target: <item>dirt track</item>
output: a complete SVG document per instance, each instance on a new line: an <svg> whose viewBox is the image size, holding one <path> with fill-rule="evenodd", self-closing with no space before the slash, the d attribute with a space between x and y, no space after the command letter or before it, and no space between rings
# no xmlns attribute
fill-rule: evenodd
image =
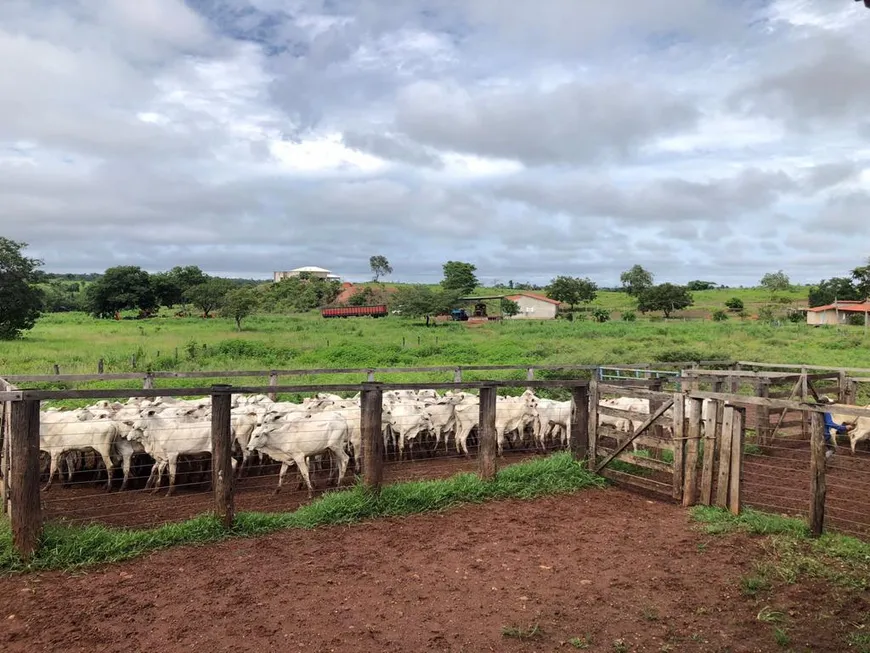
<svg viewBox="0 0 870 653"><path fill-rule="evenodd" d="M565 642L578 636L591 639L590 651L613 651L619 639L632 651L774 651L773 626L756 619L761 605L741 594L738 582L760 547L747 536L708 537L690 529L686 511L615 488L529 502L509 501L459 508L443 514L381 520L361 525L288 532L200 548L180 548L74 575L52 573L0 579L0 650L11 652L60 651L313 651L536 651L575 650ZM863 620L867 602L836 603L825 588L797 585L775 603L788 616L785 624L794 650L843 651L843 623ZM501 635L503 627L528 628L537 624L540 633L527 641Z"/></svg>

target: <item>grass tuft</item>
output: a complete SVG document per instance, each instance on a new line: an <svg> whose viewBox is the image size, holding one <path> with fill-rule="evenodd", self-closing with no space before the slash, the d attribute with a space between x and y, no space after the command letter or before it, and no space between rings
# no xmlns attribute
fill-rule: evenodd
<svg viewBox="0 0 870 653"><path fill-rule="evenodd" d="M152 551L178 545L201 545L232 537L250 537L289 528L310 529L318 526L351 524L379 517L391 517L446 510L458 505L498 499L530 499L546 495L573 492L588 488L606 486L606 481L588 471L567 453L559 453L551 456L504 467L492 481L484 481L474 474L462 473L446 479L400 483L383 487L379 496L372 495L361 485L345 490L328 493L290 513L241 512L237 515L233 529L227 533L216 518L210 515L148 529L123 529L98 526L46 525L40 550L29 563L22 562L12 547L12 536L8 523L0 524L0 573L55 569L68 570L97 564L124 561Z"/></svg>

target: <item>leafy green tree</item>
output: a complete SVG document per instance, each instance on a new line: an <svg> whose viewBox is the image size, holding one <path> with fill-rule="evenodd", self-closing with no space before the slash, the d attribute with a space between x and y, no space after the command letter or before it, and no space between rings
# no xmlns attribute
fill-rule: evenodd
<svg viewBox="0 0 870 653"><path fill-rule="evenodd" d="M693 291L702 291L715 289L718 285L714 282L698 280L692 280L687 285L688 290Z"/></svg>
<svg viewBox="0 0 870 653"><path fill-rule="evenodd" d="M470 263L455 261L449 261L443 265L443 270L444 278L441 283L442 287L446 290L455 291L461 295L466 295L474 290L478 285L478 280L475 274L477 267Z"/></svg>
<svg viewBox="0 0 870 653"><path fill-rule="evenodd" d="M646 290L653 286L654 275L639 265L635 265L621 274L620 278L624 291L631 296L637 298Z"/></svg>
<svg viewBox="0 0 870 653"><path fill-rule="evenodd" d="M621 320L628 322L635 322L637 318L635 311L626 311L622 313Z"/></svg>
<svg viewBox="0 0 870 653"><path fill-rule="evenodd" d="M833 278L821 280L817 285L811 287L808 294L808 299L809 307L817 307L833 303L836 300L859 300L865 298L859 289L850 278L841 278L835 277Z"/></svg>
<svg viewBox="0 0 870 653"><path fill-rule="evenodd" d="M59 312L81 311L86 309L84 292L82 291L79 283L75 282L66 282L59 279L52 279L42 287L43 299L43 310L50 313Z"/></svg>
<svg viewBox="0 0 870 653"><path fill-rule="evenodd" d="M176 305L184 302L184 291L178 283L176 279L168 272L152 274L151 278L153 291L160 306L171 308Z"/></svg>
<svg viewBox="0 0 870 653"><path fill-rule="evenodd" d="M320 279L315 277L304 278L300 277L292 277L270 285L265 292L262 303L263 307L272 312L306 312L333 303L341 291L341 284L337 281Z"/></svg>
<svg viewBox="0 0 870 653"><path fill-rule="evenodd" d="M519 314L520 310L519 304L515 301L508 298L502 298L500 303L501 305L501 311L503 315L509 317L513 317Z"/></svg>
<svg viewBox="0 0 870 653"><path fill-rule="evenodd" d="M459 296L458 292L454 290L437 290L425 285L414 285L401 287L392 298L393 307L401 311L402 315L410 317L425 317L427 326L429 325L431 317L447 313L457 304Z"/></svg>
<svg viewBox="0 0 870 653"><path fill-rule="evenodd" d="M380 277L392 274L393 270L386 257L381 255L378 255L370 257L370 267L374 277L374 281L377 282Z"/></svg>
<svg viewBox="0 0 870 653"><path fill-rule="evenodd" d="M719 309L712 312L712 320L717 322L728 321L729 317L726 311Z"/></svg>
<svg viewBox="0 0 870 653"><path fill-rule="evenodd" d="M370 287L364 287L363 289L356 292L348 299L347 303L351 306L364 306L372 304L374 300L374 293Z"/></svg>
<svg viewBox="0 0 870 653"><path fill-rule="evenodd" d="M638 308L643 314L652 311L662 311L665 318L669 318L673 311L685 309L694 304L693 298L686 287L668 283L665 283L647 288L639 297Z"/></svg>
<svg viewBox="0 0 870 653"><path fill-rule="evenodd" d="M86 303L88 311L96 317L111 317L118 311L137 308L147 314L158 308L158 302L149 273L137 266L117 266L106 270L101 278L89 285L86 292Z"/></svg>
<svg viewBox="0 0 870 653"><path fill-rule="evenodd" d="M597 307L592 311L592 315L593 319L597 322L602 323L606 322L610 320L610 312L605 309L601 307Z"/></svg>
<svg viewBox="0 0 870 653"><path fill-rule="evenodd" d="M226 279L213 277L188 289L184 294L186 299L203 312L204 317L209 317L212 312L222 307L228 294L233 288L233 284Z"/></svg>
<svg viewBox="0 0 870 653"><path fill-rule="evenodd" d="M744 302L740 298L734 297L725 302L725 306L731 311L736 312L742 311L744 308Z"/></svg>
<svg viewBox="0 0 870 653"><path fill-rule="evenodd" d="M785 291L789 290L791 286L789 277L781 270L780 271L765 274L760 281L760 286L769 290L773 294L779 291Z"/></svg>
<svg viewBox="0 0 870 653"><path fill-rule="evenodd" d="M556 276L550 283L546 291L548 298L558 301L569 304L572 311L577 303L584 303L593 301L597 296L597 285L587 278L581 278L566 276Z"/></svg>
<svg viewBox="0 0 870 653"><path fill-rule="evenodd" d="M221 313L224 317L232 318L235 322L238 331L241 331L241 321L252 314L256 310L259 300L257 292L253 287L241 287L228 291L222 300Z"/></svg>
<svg viewBox="0 0 870 653"><path fill-rule="evenodd" d="M870 258L867 264L868 265L856 267L852 272L852 278L854 281L854 285L858 299L864 300L870 297Z"/></svg>
<svg viewBox="0 0 870 653"><path fill-rule="evenodd" d="M0 339L7 340L18 338L22 332L32 328L41 314L43 303L43 293L35 284L42 261L26 257L20 251L26 247L28 243L12 241L0 235Z"/></svg>

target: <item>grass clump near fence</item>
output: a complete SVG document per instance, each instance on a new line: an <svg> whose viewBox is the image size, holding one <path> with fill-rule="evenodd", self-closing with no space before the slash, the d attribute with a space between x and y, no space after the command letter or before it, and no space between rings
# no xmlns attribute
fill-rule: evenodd
<svg viewBox="0 0 870 653"><path fill-rule="evenodd" d="M567 453L559 453L548 457L507 466L491 481L481 480L476 474L462 473L447 479L407 482L384 486L378 496L370 495L360 484L348 490L331 492L292 512L284 513L243 512L238 514L232 531L224 530L217 519L210 515L148 529L123 529L98 526L46 525L40 550L28 564L23 563L13 548L9 523L0 526L0 573L56 569L68 570L98 564L127 560L149 552L173 546L206 544L232 537L254 536L291 528L307 529L329 525L352 524L379 517L393 517L445 510L459 505L502 499L527 499L605 486L607 481L587 470Z"/></svg>

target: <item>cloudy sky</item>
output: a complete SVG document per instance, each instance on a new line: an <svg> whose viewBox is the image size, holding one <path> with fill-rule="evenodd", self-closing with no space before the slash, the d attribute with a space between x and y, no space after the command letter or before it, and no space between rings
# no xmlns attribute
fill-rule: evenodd
<svg viewBox="0 0 870 653"><path fill-rule="evenodd" d="M662 282L703 278L736 285L755 283L764 272L781 268L801 282L844 273L870 256L870 56L866 47L870 10L851 0L111 0L1 0L0 22L0 235L27 242L49 271L100 271L112 265L138 265L153 271L193 263L212 273L255 278L306 264L325 267L352 280L367 278L369 256L382 253L393 263L395 281L438 281L446 259L471 260L483 279L545 282L556 274L588 276L607 286L634 262L647 266Z"/></svg>

